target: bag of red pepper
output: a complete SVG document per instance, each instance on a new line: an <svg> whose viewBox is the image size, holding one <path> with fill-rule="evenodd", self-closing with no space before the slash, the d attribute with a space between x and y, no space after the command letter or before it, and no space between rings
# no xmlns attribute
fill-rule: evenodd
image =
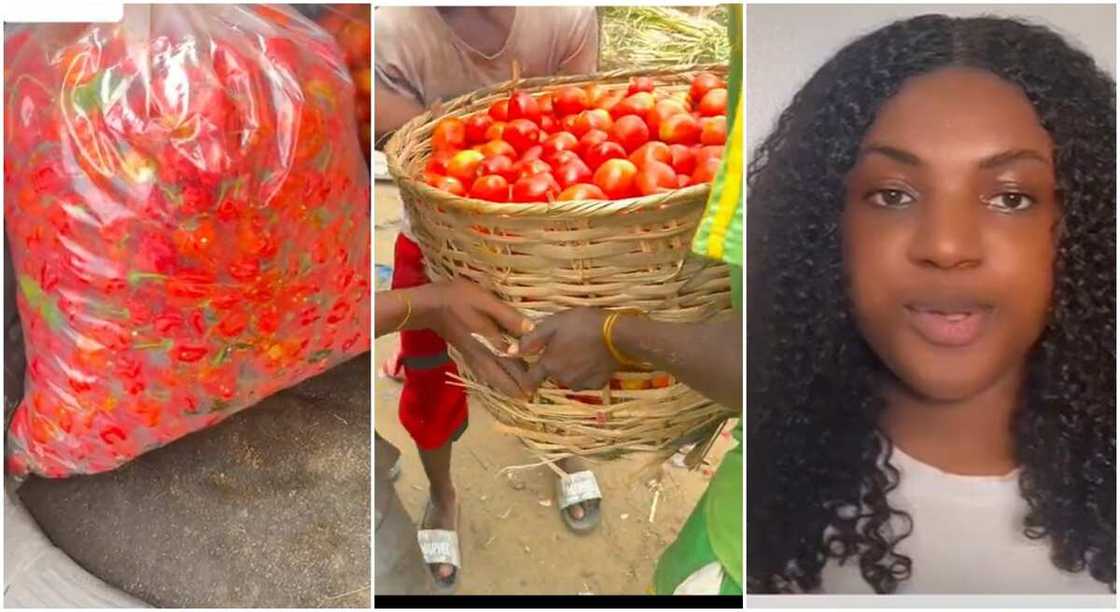
<svg viewBox="0 0 1120 612"><path fill-rule="evenodd" d="M13 415L8 433L7 470L56 477L105 471L186 434L209 426L269 395L370 349L370 190L354 119L354 86L335 42L322 29L290 9L261 6L127 6L122 24L19 26L5 40L5 218L19 290L18 301L27 352L26 393Z"/></svg>

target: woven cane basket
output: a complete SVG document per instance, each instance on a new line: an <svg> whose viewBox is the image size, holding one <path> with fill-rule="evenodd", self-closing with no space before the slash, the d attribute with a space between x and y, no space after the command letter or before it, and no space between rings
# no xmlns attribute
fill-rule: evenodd
<svg viewBox="0 0 1120 612"><path fill-rule="evenodd" d="M571 85L600 84L606 89L625 89L631 76L650 76L661 92L687 91L693 74L704 70L725 76L726 68L720 65L697 65L653 70L612 71L593 75L522 79L467 94L415 118L402 127L387 144L388 169L397 183L431 280L466 277L491 290L504 301L534 318L576 307L639 308L658 321L697 322L731 309L729 268L690 253L690 241L703 214L710 186L697 185L665 193L614 201L561 201L546 203L499 203L456 196L425 184L420 177L431 152L430 138L437 121L448 116L465 117L485 109L515 88L535 94ZM495 416L501 431L518 436L534 451L548 459L576 455L607 460L629 452L671 452L685 442L710 441L725 420L738 415L738 407L721 407L661 372L623 372L616 375L622 389L574 392L547 382L529 402L510 398L476 381L469 364L452 351L471 396Z"/></svg>

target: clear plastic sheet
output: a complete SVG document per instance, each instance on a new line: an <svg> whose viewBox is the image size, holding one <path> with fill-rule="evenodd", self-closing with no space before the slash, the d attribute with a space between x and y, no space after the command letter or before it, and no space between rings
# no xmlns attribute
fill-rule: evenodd
<svg viewBox="0 0 1120 612"><path fill-rule="evenodd" d="M370 349L370 198L368 173L356 135L353 82L337 45L324 30L288 8L223 5L126 5L122 24L19 25L5 39L5 218L15 271L28 366L24 399L13 414L8 434L8 471L56 477L110 470L144 452L211 425L269 395Z"/></svg>

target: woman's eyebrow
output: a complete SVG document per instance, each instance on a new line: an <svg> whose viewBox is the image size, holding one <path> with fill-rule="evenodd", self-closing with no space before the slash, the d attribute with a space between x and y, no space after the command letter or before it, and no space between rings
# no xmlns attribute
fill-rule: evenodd
<svg viewBox="0 0 1120 612"><path fill-rule="evenodd" d="M859 154L860 158L873 154L878 154L901 163L914 166L922 166L924 162L915 154L892 146L872 144L862 148Z"/></svg>
<svg viewBox="0 0 1120 612"><path fill-rule="evenodd" d="M1035 161L1050 167L1052 163L1050 158L1035 150L1031 149L1013 149L990 156L984 159L979 163L979 167L983 169L990 169L994 168L1018 161Z"/></svg>
<svg viewBox="0 0 1120 612"><path fill-rule="evenodd" d="M978 166L982 169L991 169L1019 161L1034 161L1048 166L1052 165L1051 158L1036 150L1025 148L1011 149L997 153L980 160ZM873 154L878 154L903 164L914 166L921 166L925 163L918 155L899 148L887 145L872 144L860 149L860 158Z"/></svg>

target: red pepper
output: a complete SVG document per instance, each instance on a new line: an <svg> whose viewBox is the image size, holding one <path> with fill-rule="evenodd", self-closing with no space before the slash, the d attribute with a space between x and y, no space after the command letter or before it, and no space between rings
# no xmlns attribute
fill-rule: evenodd
<svg viewBox="0 0 1120 612"><path fill-rule="evenodd" d="M204 346L179 345L174 351L174 357L180 361L189 362L196 362L203 358L208 352L208 348Z"/></svg>
<svg viewBox="0 0 1120 612"><path fill-rule="evenodd" d="M301 326L307 326L320 318L317 307L313 305L304 309L300 314L300 322Z"/></svg>
<svg viewBox="0 0 1120 612"><path fill-rule="evenodd" d="M168 292L172 295L177 297L192 298L200 298L206 296L209 289L213 282L213 277L207 274L195 272L183 273L168 278L167 283Z"/></svg>
<svg viewBox="0 0 1120 612"><path fill-rule="evenodd" d="M182 315L174 311L167 311L156 318L154 322L156 330L163 334L168 334L177 328L182 324Z"/></svg>
<svg viewBox="0 0 1120 612"><path fill-rule="evenodd" d="M247 280L256 276L259 272L259 261L247 258L240 258L229 265L228 270L231 276L238 280Z"/></svg>
<svg viewBox="0 0 1120 612"><path fill-rule="evenodd" d="M107 444L111 445L126 439L126 434L120 427L114 426L105 427L100 434L101 439Z"/></svg>
<svg viewBox="0 0 1120 612"><path fill-rule="evenodd" d="M224 336L229 337L237 336L243 332L247 324L247 315L239 311L235 311L230 313L227 317L222 320L218 327L218 331Z"/></svg>
<svg viewBox="0 0 1120 612"><path fill-rule="evenodd" d="M191 316L191 322L192 326L198 335L201 336L205 334L205 321L202 312L195 310Z"/></svg>
<svg viewBox="0 0 1120 612"><path fill-rule="evenodd" d="M116 358L117 366L115 369L116 374L121 377L127 379L136 379L140 374L142 369L140 361L127 354L121 354Z"/></svg>

